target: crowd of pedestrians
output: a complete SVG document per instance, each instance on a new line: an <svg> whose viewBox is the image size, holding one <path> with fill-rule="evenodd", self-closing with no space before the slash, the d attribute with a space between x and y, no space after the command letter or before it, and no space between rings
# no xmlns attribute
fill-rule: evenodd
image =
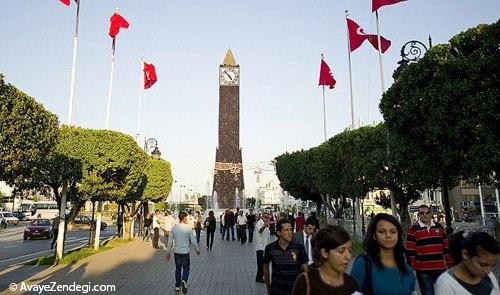
<svg viewBox="0 0 500 295"><path fill-rule="evenodd" d="M418 288L423 295L479 294L478 295L500 294L498 282L492 271L496 264L500 253L498 241L486 232L456 233L448 237L442 225L432 220L429 207L423 204L419 209L417 222L404 229L396 218L385 213L373 214L363 241L364 254L352 258L352 250L351 238L345 229L336 225L328 225L321 229L314 215L304 220L304 214L298 214L295 219L287 213L278 215L274 230L278 238L275 242L270 239L273 233L271 218L272 214L263 213L255 226L257 267L256 282L265 283L269 295L291 294L295 295L324 294L371 294L375 295L396 294L408 295L417 293ZM272 274L268 273L271 266Z"/></svg>
<svg viewBox="0 0 500 295"><path fill-rule="evenodd" d="M242 244L253 243L257 263L256 282L265 284L268 294L272 295L349 294L400 294L404 295L417 294L417 288L423 295L474 294L500 294L497 278L492 273L500 253L498 242L489 234L484 232L458 232L448 237L442 225L432 220L429 206L423 205L418 208L418 221L404 230L396 218L384 213L372 214L363 243L364 254L352 258L352 240L345 229L336 225L327 225L322 229L314 212L306 217L304 213L280 212L276 213L265 211L255 214L251 209L246 212L238 208L234 210L228 209L219 216L221 239L225 241L237 241ZM175 290L186 293L190 267L190 249L194 249L198 255L202 229L206 231L206 250L212 251L217 220L212 210L203 221L200 211L179 212L178 217L167 211L164 216L157 210L144 217L144 241L152 240L152 246L158 249L158 238L166 245L167 261L174 254L175 268Z"/></svg>

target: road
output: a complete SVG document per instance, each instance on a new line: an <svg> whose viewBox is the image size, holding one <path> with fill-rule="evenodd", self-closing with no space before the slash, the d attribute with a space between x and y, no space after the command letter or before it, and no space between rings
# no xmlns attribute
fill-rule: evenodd
<svg viewBox="0 0 500 295"><path fill-rule="evenodd" d="M51 240L43 239L23 241L23 233L27 222L25 221L16 226L8 226L7 228L0 231L0 269L3 269L14 264L50 254L54 251L50 249ZM89 230L80 230L70 230L67 234L65 246L66 250L88 243L89 234ZM101 240L107 238L116 234L116 225L110 225L103 231L101 231Z"/></svg>

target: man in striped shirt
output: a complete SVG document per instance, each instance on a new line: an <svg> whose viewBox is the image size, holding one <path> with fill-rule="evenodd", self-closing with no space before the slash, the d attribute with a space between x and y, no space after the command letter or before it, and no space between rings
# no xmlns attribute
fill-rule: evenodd
<svg viewBox="0 0 500 295"><path fill-rule="evenodd" d="M434 295L434 284L441 273L453 264L448 248L449 244L443 226L438 223L434 223L431 219L431 213L430 208L426 205L421 205L418 209L418 222L409 227L407 233L407 240L405 244L406 248L406 254L409 262L415 271L422 295Z"/></svg>

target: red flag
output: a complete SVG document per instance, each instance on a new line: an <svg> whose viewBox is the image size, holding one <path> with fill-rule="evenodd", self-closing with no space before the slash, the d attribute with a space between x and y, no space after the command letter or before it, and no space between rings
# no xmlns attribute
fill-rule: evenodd
<svg viewBox="0 0 500 295"><path fill-rule="evenodd" d="M319 86L324 85L328 85L330 89L333 89L336 83L336 81L333 76L329 67L326 62L322 59L321 58L320 73L319 82Z"/></svg>
<svg viewBox="0 0 500 295"><path fill-rule="evenodd" d="M381 7L386 5L390 5L395 4L406 0L372 0L372 12L373 12L377 10Z"/></svg>
<svg viewBox="0 0 500 295"><path fill-rule="evenodd" d="M350 52L352 52L362 45L365 40L368 40L377 51L378 49L378 40L377 35L371 34L366 34L362 28L358 24L352 20L346 17L349 34L350 48ZM387 39L380 35L381 45L381 52L383 53L391 46L391 41Z"/></svg>
<svg viewBox="0 0 500 295"><path fill-rule="evenodd" d="M148 64L144 62L144 69L143 67L144 75L144 89L149 89L156 81L157 83L157 77L155 68L153 64Z"/></svg>
<svg viewBox="0 0 500 295"><path fill-rule="evenodd" d="M60 0L60 2L66 5L66 6L70 6L70 0ZM76 1L74 2L78 4L78 0L74 0Z"/></svg>
<svg viewBox="0 0 500 295"><path fill-rule="evenodd" d="M129 27L129 24L120 14L116 13L115 13L111 16L110 21L110 26L109 33L110 37L114 38L119 32L120 27L121 28L125 28L125 29Z"/></svg>

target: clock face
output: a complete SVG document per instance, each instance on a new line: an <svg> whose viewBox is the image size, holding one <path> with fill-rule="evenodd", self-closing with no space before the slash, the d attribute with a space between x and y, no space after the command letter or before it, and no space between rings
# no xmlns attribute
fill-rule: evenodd
<svg viewBox="0 0 500 295"><path fill-rule="evenodd" d="M222 67L221 66L219 75L220 79L220 84L223 85L235 85L235 86L239 84L239 68L233 67Z"/></svg>

